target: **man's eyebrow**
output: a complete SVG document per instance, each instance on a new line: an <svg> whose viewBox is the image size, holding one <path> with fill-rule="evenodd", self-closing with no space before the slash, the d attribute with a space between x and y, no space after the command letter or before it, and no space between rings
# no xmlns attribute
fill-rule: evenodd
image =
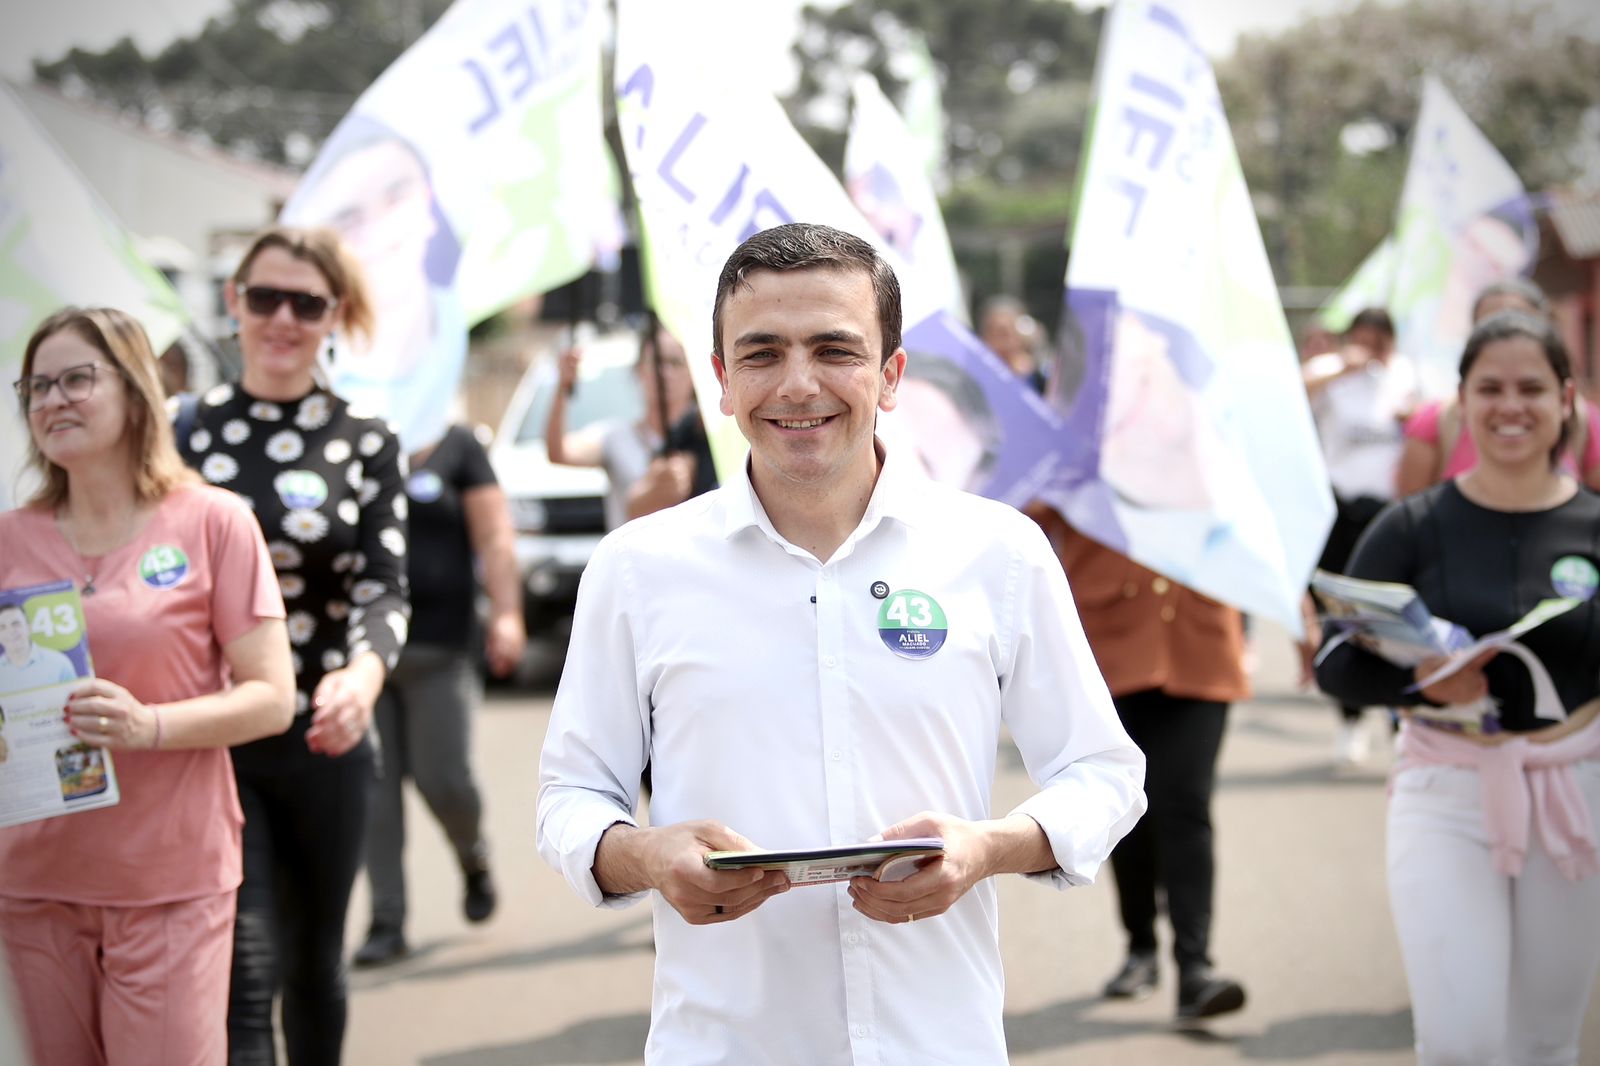
<svg viewBox="0 0 1600 1066"><path fill-rule="evenodd" d="M863 335L854 331L841 329L825 331L810 335L804 338L804 343L809 346L827 343L842 343L861 344L866 340ZM734 342L734 348L767 345L780 345L786 342L786 337L775 333L764 331L753 331L737 337Z"/></svg>

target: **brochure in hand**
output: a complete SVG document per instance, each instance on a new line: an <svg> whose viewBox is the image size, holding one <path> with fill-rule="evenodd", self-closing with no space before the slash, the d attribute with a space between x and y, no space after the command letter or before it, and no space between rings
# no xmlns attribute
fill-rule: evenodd
<svg viewBox="0 0 1600 1066"><path fill-rule="evenodd" d="M70 580L0 592L0 827L116 804L120 798L111 752L83 744L73 737L64 719L67 697L84 678L93 677L80 597Z"/></svg>
<svg viewBox="0 0 1600 1066"><path fill-rule="evenodd" d="M779 850L724 851L706 853L704 860L708 867L721 870L753 868L784 871L793 885L826 884L864 875L882 881L897 881L909 876L926 861L943 854L943 840L937 836L803 849Z"/></svg>

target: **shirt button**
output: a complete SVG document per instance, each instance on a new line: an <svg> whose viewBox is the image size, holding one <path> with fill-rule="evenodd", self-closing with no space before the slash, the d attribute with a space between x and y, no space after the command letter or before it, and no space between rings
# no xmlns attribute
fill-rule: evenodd
<svg viewBox="0 0 1600 1066"><path fill-rule="evenodd" d="M1174 622L1176 615L1176 611L1170 604L1163 607L1160 613L1161 621L1169 623Z"/></svg>
<svg viewBox="0 0 1600 1066"><path fill-rule="evenodd" d="M861 1026L857 1026L855 1030L855 1035L860 1038L864 1038L867 1037L869 1032L868 1027L863 1025Z"/></svg>
<svg viewBox="0 0 1600 1066"><path fill-rule="evenodd" d="M832 668L836 665L836 661L835 657L830 655L824 658L825 667Z"/></svg>
<svg viewBox="0 0 1600 1066"><path fill-rule="evenodd" d="M842 758L842 751L839 749L834 749L830 752L830 756L833 761L840 761Z"/></svg>
<svg viewBox="0 0 1600 1066"><path fill-rule="evenodd" d="M849 933L846 938L848 944L853 945L857 945L861 942L862 938L858 933Z"/></svg>
<svg viewBox="0 0 1600 1066"><path fill-rule="evenodd" d="M1152 582L1152 590L1158 594L1164 594L1171 588L1170 583L1167 579L1158 576Z"/></svg>

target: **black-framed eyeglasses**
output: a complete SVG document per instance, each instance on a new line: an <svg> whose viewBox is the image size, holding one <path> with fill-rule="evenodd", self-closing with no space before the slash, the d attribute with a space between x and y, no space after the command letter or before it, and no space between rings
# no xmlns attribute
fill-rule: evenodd
<svg viewBox="0 0 1600 1066"><path fill-rule="evenodd" d="M17 380L12 385L27 410L32 411L44 405L52 388L59 388L66 403L75 404L85 401L93 394L98 370L103 368L99 363L87 363L68 367L56 375L35 374Z"/></svg>
<svg viewBox="0 0 1600 1066"><path fill-rule="evenodd" d="M261 286L249 286L240 290L251 313L264 317L272 316L284 302L288 302L294 315L303 322L312 323L320 321L328 311L337 305L337 299L300 291Z"/></svg>

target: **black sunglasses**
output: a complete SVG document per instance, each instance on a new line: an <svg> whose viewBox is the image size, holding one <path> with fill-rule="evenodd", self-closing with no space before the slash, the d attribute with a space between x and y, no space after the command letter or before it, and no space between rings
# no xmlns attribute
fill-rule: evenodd
<svg viewBox="0 0 1600 1066"><path fill-rule="evenodd" d="M286 300L290 305L293 313L299 320L309 323L320 321L337 303L336 299L299 291L260 286L249 286L240 290L251 313L270 318Z"/></svg>

